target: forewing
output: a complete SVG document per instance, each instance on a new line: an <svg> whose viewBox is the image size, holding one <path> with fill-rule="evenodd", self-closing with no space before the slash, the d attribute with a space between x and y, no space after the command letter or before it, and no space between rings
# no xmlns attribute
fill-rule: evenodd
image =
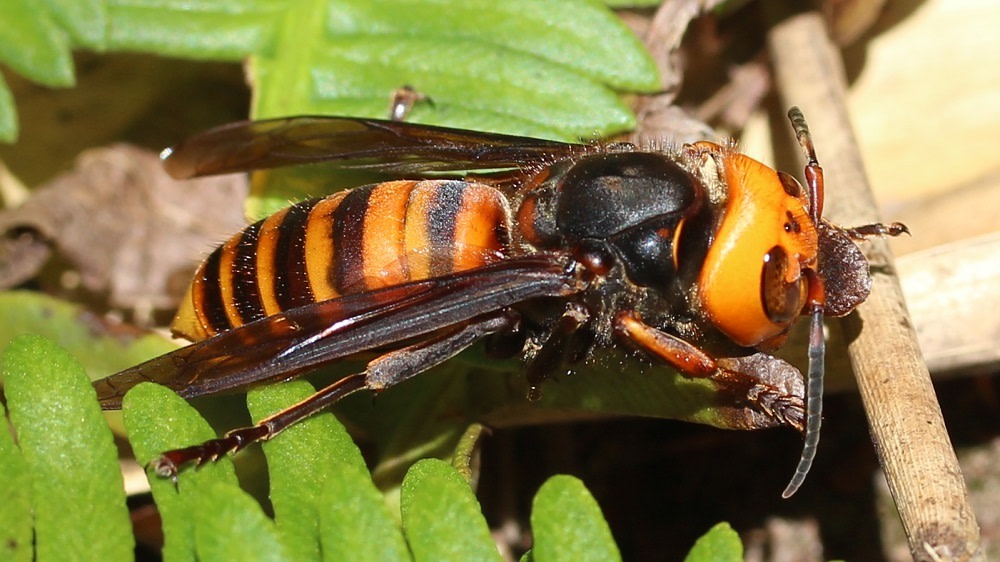
<svg viewBox="0 0 1000 562"><path fill-rule="evenodd" d="M125 393L139 383L149 381L169 387L185 398L243 389L258 383L283 380L363 351L391 347L406 341L533 298L568 295L581 290L572 274L566 272L561 261L555 255L535 254L456 274L404 284L307 305L230 330L95 382L98 397L104 409L119 409Z"/></svg>
<svg viewBox="0 0 1000 562"><path fill-rule="evenodd" d="M538 139L392 121L326 116L301 116L268 120L236 122L201 133L164 152L164 165L170 175L178 179L248 170L335 161L343 168L360 168L411 175L435 172L492 170L527 167L566 158L586 150L586 146Z"/></svg>

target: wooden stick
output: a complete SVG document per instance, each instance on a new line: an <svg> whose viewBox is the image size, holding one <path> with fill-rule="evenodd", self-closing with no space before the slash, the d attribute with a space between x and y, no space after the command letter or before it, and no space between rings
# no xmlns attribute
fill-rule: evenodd
<svg viewBox="0 0 1000 562"><path fill-rule="evenodd" d="M968 496L967 489L947 432L894 272L894 260L885 241L876 240L865 246L874 273L873 295L841 324L852 342L847 346L875 444L915 560L982 560L979 529ZM783 18L772 13L789 4L778 1L765 4L774 23L767 40L784 104L801 106L812 130L828 185L825 215L837 223L850 225L878 222L879 218L846 110L844 73L841 57L830 41L824 21L818 13L810 12Z"/></svg>

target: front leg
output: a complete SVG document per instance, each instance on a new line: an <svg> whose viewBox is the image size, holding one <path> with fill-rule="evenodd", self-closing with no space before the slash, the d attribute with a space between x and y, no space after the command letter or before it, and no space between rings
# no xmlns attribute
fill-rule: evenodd
<svg viewBox="0 0 1000 562"><path fill-rule="evenodd" d="M773 363L780 361L760 353L746 357L714 358L694 344L645 324L635 311L621 311L614 317L613 327L616 335L633 347L671 366L684 376L691 378L702 378L711 380L724 392L737 400L746 402L772 419L801 431L805 430L805 404L802 396L789 389L781 388L769 382L774 378L763 376Z"/></svg>

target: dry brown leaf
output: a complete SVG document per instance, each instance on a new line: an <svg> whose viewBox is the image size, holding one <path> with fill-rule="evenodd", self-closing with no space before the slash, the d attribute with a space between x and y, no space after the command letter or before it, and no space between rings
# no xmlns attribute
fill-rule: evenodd
<svg viewBox="0 0 1000 562"><path fill-rule="evenodd" d="M80 287L90 294L105 297L107 306L135 312L138 318L148 318L152 312L175 308L195 267L208 250L245 224L241 204L246 195L246 180L242 174L177 182L164 173L158 157L148 151L121 144L85 152L78 157L75 168L34 191L31 197L17 209L0 213L0 234L5 243L0 249L0 281L5 289L35 275L48 259L50 251L57 253L77 275Z"/></svg>

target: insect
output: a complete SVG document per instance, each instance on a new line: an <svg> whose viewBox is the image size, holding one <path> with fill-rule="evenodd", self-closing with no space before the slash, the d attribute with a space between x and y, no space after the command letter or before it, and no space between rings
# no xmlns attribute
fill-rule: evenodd
<svg viewBox="0 0 1000 562"><path fill-rule="evenodd" d="M165 167L176 178L330 161L390 173L401 178L298 203L243 230L210 254L199 269L175 321L174 331L197 342L94 383L104 409L118 409L125 392L142 381L158 382L187 397L244 389L251 385L284 380L337 361L375 351L365 370L338 380L307 399L253 425L192 447L165 452L150 464L158 475L175 478L181 466L209 461L275 435L292 424L359 390L382 391L445 361L479 341L521 357L532 394L550 374L587 360L595 350L624 345L687 376L712 380L722 393L806 434L805 447L785 497L801 486L819 439L824 347L821 317L845 315L868 297L871 281L867 263L854 241L872 235L897 235L907 230L900 224L840 228L822 219L824 179L803 117L795 107L788 113L806 158L805 188L788 173L776 171L727 146L705 141L670 150L644 151L625 143L602 145L574 144L388 121L338 117L301 117L231 124L199 134L166 154ZM783 344L793 323L802 315L811 318L807 399L770 384L760 373L769 363L782 362L767 353ZM462 179L440 179L440 172L479 173Z"/></svg>

